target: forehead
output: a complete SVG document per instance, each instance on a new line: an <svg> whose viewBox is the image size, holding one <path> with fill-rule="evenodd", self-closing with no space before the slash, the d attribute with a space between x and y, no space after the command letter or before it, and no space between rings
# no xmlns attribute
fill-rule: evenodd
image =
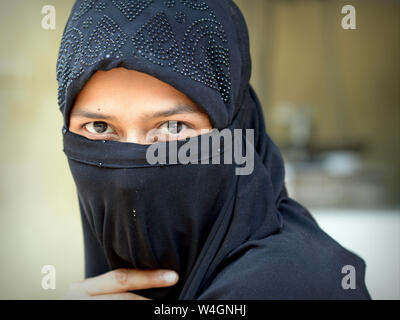
<svg viewBox="0 0 400 320"><path fill-rule="evenodd" d="M140 72L123 68L115 68L108 71L97 71L89 80L79 93L74 104L83 102L88 103L98 101L132 102L136 101L141 102L151 103L172 101L194 105L196 104L186 95L169 84L145 73Z"/></svg>
<svg viewBox="0 0 400 320"><path fill-rule="evenodd" d="M161 115L167 116L171 113L175 114L202 113L206 113L187 96L169 84L162 81L148 74L123 68L117 68L107 71L97 71L91 78L83 88L78 95L73 106L71 115L76 116L83 116L89 113L106 113L110 116L113 114L144 114L157 113Z"/></svg>

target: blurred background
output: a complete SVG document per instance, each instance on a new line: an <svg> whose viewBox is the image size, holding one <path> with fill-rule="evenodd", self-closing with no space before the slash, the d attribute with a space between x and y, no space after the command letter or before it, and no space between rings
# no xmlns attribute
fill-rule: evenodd
<svg viewBox="0 0 400 320"><path fill-rule="evenodd" d="M324 230L344 246L361 256L367 262L366 283L373 299L400 299L400 58L400 1L390 0L260 0L236 0L248 23L253 64L252 83L263 105L269 134L281 149L286 163L286 181L290 195L309 209ZM83 279L83 242L76 191L62 148L62 118L57 105L57 88L55 69L59 43L74 0L0 0L0 130L0 299L61 299L70 283ZM41 284L43 275L41 271L43 265L55 265L57 278L56 290L43 290ZM356 29L343 30L341 8L349 3L356 8ZM44 15L40 12L45 5L53 5L56 10L56 30L44 30L40 24Z"/></svg>

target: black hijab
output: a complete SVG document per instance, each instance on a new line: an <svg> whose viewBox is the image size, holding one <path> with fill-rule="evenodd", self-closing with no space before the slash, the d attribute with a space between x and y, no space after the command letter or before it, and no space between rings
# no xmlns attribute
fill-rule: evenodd
<svg viewBox="0 0 400 320"><path fill-rule="evenodd" d="M356 299L370 298L364 283L365 264L359 257L343 248L320 229L308 211L287 195L284 180L284 166L279 150L266 133L260 102L250 84L251 64L247 26L240 11L231 0L82 0L75 3L64 31L57 63L57 78L59 85L59 107L64 116L64 148L77 188L84 234L86 277L92 277L116 268L173 269L179 273L180 279L175 287L143 290L137 293L150 298L187 299ZM93 141L68 131L69 115L76 96L93 74L99 70L109 70L118 66L146 73L168 83L185 94L206 111L215 129L254 129L254 169L251 175L235 175L236 164L149 164L145 157L148 146L114 141ZM343 290L341 268L351 264L356 270L356 289ZM221 155L231 146L222 144ZM243 138L243 145L250 143ZM179 148L184 142L177 141Z"/></svg>

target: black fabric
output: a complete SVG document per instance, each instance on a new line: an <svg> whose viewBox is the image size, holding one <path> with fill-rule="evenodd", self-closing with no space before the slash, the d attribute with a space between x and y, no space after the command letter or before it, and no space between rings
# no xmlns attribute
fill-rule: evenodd
<svg viewBox="0 0 400 320"><path fill-rule="evenodd" d="M364 281L365 264L363 260L341 246L320 229L310 213L286 193L284 167L279 150L267 134L260 103L250 84L251 65L247 27L237 6L230 0L159 0L113 0L107 1L83 0L75 3L62 38L57 66L60 109L64 116L64 149L77 187L85 244L86 278L117 268L161 268L176 270L180 276L178 284L169 288L140 290L140 294L155 299L370 299ZM68 131L69 114L76 96L96 70L108 70L117 67L122 67L147 73L172 85L183 92L206 111L215 129L255 129L255 161L252 175L235 175L236 164L181 164L149 165L145 156L149 146L111 141L92 141ZM344 274L340 273L345 264L354 266L357 274L356 289L344 290L341 285ZM222 157L232 146L224 143L218 156ZM187 141L166 142L181 147ZM249 142L243 137L243 148Z"/></svg>

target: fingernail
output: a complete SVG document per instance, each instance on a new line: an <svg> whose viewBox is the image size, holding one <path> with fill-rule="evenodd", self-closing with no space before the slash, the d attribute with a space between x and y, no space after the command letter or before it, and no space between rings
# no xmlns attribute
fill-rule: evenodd
<svg viewBox="0 0 400 320"><path fill-rule="evenodd" d="M162 275L163 280L167 282L175 282L178 278L178 276L176 272L170 271L166 271L168 272L164 272Z"/></svg>

